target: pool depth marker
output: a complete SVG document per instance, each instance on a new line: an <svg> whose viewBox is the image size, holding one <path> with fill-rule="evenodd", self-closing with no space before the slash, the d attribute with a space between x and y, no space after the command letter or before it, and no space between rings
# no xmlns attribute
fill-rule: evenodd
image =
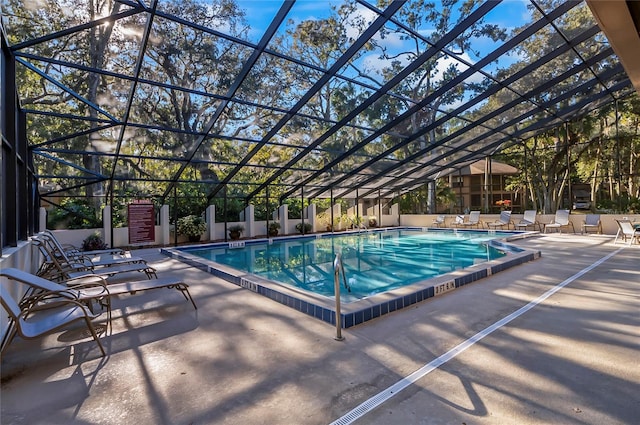
<svg viewBox="0 0 640 425"><path fill-rule="evenodd" d="M536 306L567 285L595 268L624 249L624 246L600 259L593 264L587 267L550 289L540 296L514 312L494 323L458 345L444 354L433 360L416 371L374 396L364 402L329 425L347 425L352 423L420 379L466 350L477 342Z"/></svg>

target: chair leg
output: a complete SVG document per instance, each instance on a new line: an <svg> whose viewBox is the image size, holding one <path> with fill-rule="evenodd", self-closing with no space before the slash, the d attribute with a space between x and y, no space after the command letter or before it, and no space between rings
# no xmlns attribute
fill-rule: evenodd
<svg viewBox="0 0 640 425"><path fill-rule="evenodd" d="M102 353L103 358L105 355L106 357L106 353L101 342L89 317L85 317L86 324L90 331L94 339L98 345Z"/></svg>
<svg viewBox="0 0 640 425"><path fill-rule="evenodd" d="M17 328L13 320L10 320L7 330L0 344L0 355L2 354L9 345L15 336L17 332Z"/></svg>
<svg viewBox="0 0 640 425"><path fill-rule="evenodd" d="M187 295L188 297L195 309L197 310L197 306L196 306L195 302L190 294L190 293L187 287L186 286L182 288L181 291L183 294L184 296L186 293L185 299Z"/></svg>

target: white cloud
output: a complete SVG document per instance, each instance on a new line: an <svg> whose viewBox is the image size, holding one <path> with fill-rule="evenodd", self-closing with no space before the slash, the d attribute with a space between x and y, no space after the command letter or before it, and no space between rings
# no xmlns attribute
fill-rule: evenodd
<svg viewBox="0 0 640 425"><path fill-rule="evenodd" d="M355 40L361 35L360 27L366 28L378 18L378 14L371 10L361 5L357 5L356 10L346 18L347 36ZM402 47L403 43L398 34L392 33L386 35L384 39L382 39L379 32L371 38L379 45L388 48L397 48Z"/></svg>
<svg viewBox="0 0 640 425"><path fill-rule="evenodd" d="M457 60L450 56L446 56L438 60L436 67L436 71L433 78L437 81L442 80L445 72L452 64L460 73L466 71L469 67L465 64ZM459 57L469 63L473 63L471 59L467 53L464 53Z"/></svg>
<svg viewBox="0 0 640 425"><path fill-rule="evenodd" d="M405 68L410 62L409 56L406 54L401 55L392 60L383 58L382 59L378 53L365 56L362 60L363 66L369 71L381 75L383 70L387 68L391 67L392 61L399 61Z"/></svg>

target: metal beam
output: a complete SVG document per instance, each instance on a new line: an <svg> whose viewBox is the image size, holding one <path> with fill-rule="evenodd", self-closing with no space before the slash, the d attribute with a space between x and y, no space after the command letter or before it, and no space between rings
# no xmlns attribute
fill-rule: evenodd
<svg viewBox="0 0 640 425"><path fill-rule="evenodd" d="M77 93L75 91L51 77L46 73L40 70L33 65L24 60L20 58L16 58L16 62L18 62L39 75L51 83L67 93L81 102L87 105L99 113L109 118L112 122L116 123L120 123L118 119L114 117L106 111Z"/></svg>
<svg viewBox="0 0 640 425"><path fill-rule="evenodd" d="M118 163L119 156L130 115L133 102L137 88L139 75L143 65L147 47L157 7L158 0L152 0L153 2L148 14L144 32L134 71L134 79L131 85L127 99L127 103L122 120L123 124L120 129L116 145L115 155L111 169L110 177L110 181L106 191L106 196L109 196L113 190L113 181Z"/></svg>
<svg viewBox="0 0 640 425"><path fill-rule="evenodd" d="M305 183L318 176L324 174L332 167L339 163L343 158L356 152L367 144L379 137L387 130L393 128L419 110L430 104L437 98L468 78L479 69L494 61L546 25L546 19L541 19L482 59L473 67L469 68L431 94L426 97L419 103L382 127L375 133L364 139L344 153L343 157L335 159L306 179ZM447 116L454 117L477 104L503 88L509 88L509 84L516 81L569 49L569 46L564 46L553 51L501 82L493 85L482 93L464 104L428 126L419 136L423 135L445 122ZM409 138L375 157L377 160L385 157L395 150L406 145L417 138L409 137ZM595 26L576 37L574 42L579 43L599 32L598 28ZM372 162L372 160L362 165L368 167ZM529 100L525 96L518 94L524 100ZM560 13L565 9L561 9L556 12Z"/></svg>
<svg viewBox="0 0 640 425"><path fill-rule="evenodd" d="M590 97L559 111L560 117L549 116L538 121L532 123L528 126L518 130L513 134L504 137L485 146L476 152L472 152L456 160L456 162L449 164L445 167L439 167L414 177L419 180L434 174L446 168L451 168L457 163L461 163L469 160L473 158L482 156L485 151L510 140L523 138L528 133L533 131L535 133L526 138L545 132L566 120L578 116L583 116L593 110L584 110L583 107L594 104L598 100L610 96L609 92L599 92ZM630 86L630 82L626 79L612 86L610 90L615 93ZM406 187L402 185L394 185L390 181L385 187L385 194ZM406 178L417 171L416 167L393 179L395 181ZM523 114L504 124L505 128L514 124L527 117ZM446 154L436 157L424 164L423 167L431 165L445 158ZM465 146L471 146L488 135L481 135L465 143ZM417 181L416 184L411 184L410 187L419 187L423 182ZM597 84L597 81L591 80L591 85ZM581 86L574 91L578 91L584 86ZM515 140L510 145L520 141ZM608 101L603 104L608 104L612 102Z"/></svg>
<svg viewBox="0 0 640 425"><path fill-rule="evenodd" d="M11 50L15 52L19 50L34 46L41 43L69 35L108 23L109 23L146 11L140 7L134 6L133 9L118 13L114 15L111 15L82 24L40 37L12 45Z"/></svg>
<svg viewBox="0 0 640 425"><path fill-rule="evenodd" d="M293 5L295 0L291 1L285 1L263 35L257 47L245 63L242 69L231 86L229 87L226 98L231 99L235 94L266 48L271 39L274 37L279 27ZM230 101L222 101L218 107L207 125L206 124L204 135L198 138L188 156L188 162L192 159L206 138L206 135L211 131ZM186 168L187 164L183 164L173 177L177 181ZM162 197L163 202L169 193L174 184L171 184ZM229 178L217 186L218 190L231 180ZM213 196L208 196L209 201Z"/></svg>
<svg viewBox="0 0 640 425"><path fill-rule="evenodd" d="M311 98L352 58L379 30L387 21L389 17L402 7L406 0L391 2L382 16L378 16L375 20L331 67L300 99L290 110L287 115L280 120L263 138L260 143L256 146L241 160L236 168L230 172L220 184L213 190L208 199L214 197L223 185L231 180L240 170L264 145L269 140L288 122L292 119L301 108L306 105Z"/></svg>
<svg viewBox="0 0 640 425"><path fill-rule="evenodd" d="M443 37L432 47L428 49L409 65L380 88L371 96L348 114L334 126L304 149L300 154L290 160L283 168L286 169L299 161L321 143L326 140L342 128L345 124L349 122L371 105L427 61L438 53L441 49L452 41L471 25L482 17L495 7L498 3L486 3L477 9L468 17L464 21ZM255 191L248 195L249 198L253 196L260 190L263 185L269 184L281 175L284 171L273 175L268 179ZM349 154L345 153L330 163L335 163L340 161ZM420 109L417 105L409 110L416 111ZM385 128L389 129L393 126L389 124ZM317 173L327 169L327 165L325 167ZM293 188L287 195L297 189ZM380 130L375 133L373 134L380 134ZM368 139L372 140L376 138L369 137ZM354 151L351 148L348 152Z"/></svg>
<svg viewBox="0 0 640 425"><path fill-rule="evenodd" d="M465 110L469 109L507 85L511 84L532 72L540 66L547 63L569 49L569 45L562 48L556 49L538 60L510 76L499 85L494 85L478 96L473 98L464 104L408 137L402 142L393 146L352 170L334 184L338 184L350 176L359 172L391 154L396 150L406 145L458 115ZM450 140L470 130L503 113L554 86L590 65L594 64L607 57L613 52L609 48L589 60L522 95L510 102L480 118L478 118L471 124L458 131L451 134L429 146L402 160L400 165L410 162L432 149L443 145ZM593 27L577 37L574 42L579 43L598 32L597 27ZM533 103L535 108L540 109L539 105ZM424 100L431 101L431 96Z"/></svg>

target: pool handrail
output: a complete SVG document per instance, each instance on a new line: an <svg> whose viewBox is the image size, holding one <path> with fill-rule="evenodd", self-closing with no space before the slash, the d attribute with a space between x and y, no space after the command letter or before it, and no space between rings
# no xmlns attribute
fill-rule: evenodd
<svg viewBox="0 0 640 425"><path fill-rule="evenodd" d="M340 253L336 253L333 265L334 267L334 286L336 309L336 321L335 319L336 327L336 340L341 341L345 340L341 333L342 323L341 311L340 290L340 274L342 274L344 284L346 289L350 292L352 292L347 282L341 255Z"/></svg>

